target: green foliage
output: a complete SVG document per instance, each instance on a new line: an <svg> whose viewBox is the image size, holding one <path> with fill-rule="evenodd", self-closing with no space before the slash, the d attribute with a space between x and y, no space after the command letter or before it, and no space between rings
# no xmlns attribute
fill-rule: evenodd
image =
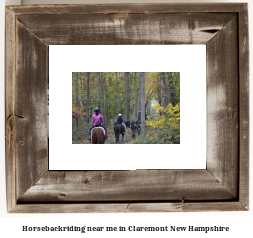
<svg viewBox="0 0 253 238"><path fill-rule="evenodd" d="M117 73L118 93L118 101L116 94L116 72L105 72L101 73L102 83L99 90L103 89L103 97L98 98L98 72L89 72L89 102L87 102L87 72L78 72L78 82L76 82L76 75L75 71L72 75L72 119L73 141L83 140L83 139L87 138L89 128L92 124L92 116L94 112L94 108L98 106L102 111L104 118L104 125L112 131L113 129L113 125L117 118L117 105L118 107L118 112L124 115L125 99L124 72ZM146 130L146 136L143 140L138 137L135 143L155 143L159 144L168 143L180 143L180 137L179 129L180 125L180 110L179 106L180 98L180 72L165 72L166 101L167 105L172 96L174 101L178 105L178 109L170 106L163 110L159 105L161 102L161 85L160 72L149 72L145 74L145 89L146 111L150 119L147 123ZM135 88L134 79L135 73L131 71L130 75L131 81L129 85L131 88L129 96L130 108L130 113L129 120L133 120L134 102L134 94ZM137 119L139 92L139 73L136 73L136 96L135 119ZM170 110L173 108L179 112L178 117L174 115L170 115ZM172 121L173 118L177 118L178 121ZM158 103L155 107L152 105ZM177 114L175 110L173 114ZM164 116L161 115L165 112Z"/></svg>
<svg viewBox="0 0 253 238"><path fill-rule="evenodd" d="M179 103L174 107L173 108L172 104L168 104L166 108L161 107L159 104L155 104L156 109L161 113L164 115L158 116L153 120L149 120L146 122L147 130L146 137L147 137L155 143L163 141L165 143L177 144L180 143L180 105Z"/></svg>

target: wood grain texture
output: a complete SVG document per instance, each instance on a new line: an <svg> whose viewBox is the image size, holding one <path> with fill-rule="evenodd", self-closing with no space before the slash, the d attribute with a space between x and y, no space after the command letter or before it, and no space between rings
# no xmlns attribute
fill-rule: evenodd
<svg viewBox="0 0 253 238"><path fill-rule="evenodd" d="M239 79L239 121L240 125L239 129L240 133L239 138L239 156L240 160L239 169L239 200L244 206L248 207L249 205L249 151L249 89L249 46L248 23L248 5L245 4L243 9L238 13L239 25Z"/></svg>
<svg viewBox="0 0 253 238"><path fill-rule="evenodd" d="M31 188L17 201L22 202L67 202L76 201L80 202L91 201L157 201L161 200L180 201L183 199L186 201L223 200L231 200L236 199L229 191L206 170L137 170L135 171L98 171L76 172L66 171L62 172L58 171L57 172L49 171Z"/></svg>
<svg viewBox="0 0 253 238"><path fill-rule="evenodd" d="M17 198L23 194L28 189L48 170L47 153L48 148L47 143L47 69L47 46L40 40L36 38L32 32L25 28L23 24L17 21L16 24L17 33L16 52L17 60L16 69L17 75L16 73L15 110L16 115L15 124L15 138L17 165L16 169L17 183Z"/></svg>
<svg viewBox="0 0 253 238"><path fill-rule="evenodd" d="M239 98L239 90L238 86L239 82L238 77L238 41L237 16L235 16L207 45L207 168L210 173L214 175L221 184L236 197L238 197L238 178L239 166L238 162L239 144L238 130L239 124L239 106L238 102Z"/></svg>
<svg viewBox="0 0 253 238"><path fill-rule="evenodd" d="M218 4L157 4L95 5L62 5L7 7L6 12L6 170L8 211L17 213L74 212L160 212L248 210L249 126L249 61L247 4ZM148 170L126 171L47 171L48 142L47 107L48 67L48 44L180 44L182 43L199 44L207 43L207 170Z"/></svg>
<svg viewBox="0 0 253 238"><path fill-rule="evenodd" d="M157 203L151 204L153 203L133 204L129 204L126 210L126 212L194 212L203 212L222 211L245 211L247 210L241 203L237 202L206 202L198 203L200 202L190 203L186 202L187 203Z"/></svg>
<svg viewBox="0 0 253 238"><path fill-rule="evenodd" d="M15 16L13 12L6 8L6 21L5 32L6 36L5 45L6 52L7 52L5 60L5 136L6 140L5 142L6 164L6 184L7 206L7 211L10 211L16 204L16 196L15 192L16 188L15 173L15 150L14 146L15 144L14 140L15 132L14 134L15 118L14 104L15 70L15 57L16 59L15 50Z"/></svg>
<svg viewBox="0 0 253 238"><path fill-rule="evenodd" d="M24 15L18 16L19 21L21 22L45 43L49 45L114 45L129 44L133 45L144 44L205 44L216 35L216 33L222 29L237 13L218 14L210 13L204 14L116 14L70 14L64 15L60 14L50 15ZM47 31L44 30L46 27Z"/></svg>
<svg viewBox="0 0 253 238"><path fill-rule="evenodd" d="M189 4L181 3L160 3L162 4L157 3L153 4L102 4L64 5L42 5L36 6L32 5L20 6L13 6L9 7L16 15L35 14L91 14L100 13L109 14L122 13L137 14L135 13L150 14L173 13L175 14L180 13L197 13L218 12L222 13L231 12L237 12L244 8L247 4L241 3L193 3Z"/></svg>
<svg viewBox="0 0 253 238"><path fill-rule="evenodd" d="M209 211L207 212L222 211L247 211L241 203L237 202L209 202L181 203L183 202L165 203L163 202L159 203L98 203L68 204L52 204L48 203L36 204L26 204L18 205L10 212L15 213L122 213L161 212L202 212Z"/></svg>

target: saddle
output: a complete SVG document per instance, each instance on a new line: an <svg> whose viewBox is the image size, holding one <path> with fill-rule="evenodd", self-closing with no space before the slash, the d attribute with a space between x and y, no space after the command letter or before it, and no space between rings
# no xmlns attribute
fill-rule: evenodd
<svg viewBox="0 0 253 238"><path fill-rule="evenodd" d="M121 125L123 131L125 132L126 130L126 126L123 122Z"/></svg>

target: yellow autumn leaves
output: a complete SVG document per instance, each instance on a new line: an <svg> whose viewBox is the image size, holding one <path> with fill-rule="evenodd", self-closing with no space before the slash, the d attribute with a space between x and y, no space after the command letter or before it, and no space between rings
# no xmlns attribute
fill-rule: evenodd
<svg viewBox="0 0 253 238"><path fill-rule="evenodd" d="M174 107L173 108L172 104L168 104L166 108L164 108L158 104L155 104L155 108L160 112L165 114L160 116L159 116L155 118L155 119L151 121L151 120L146 121L146 125L149 126L151 126L153 128L157 128L162 129L166 126L175 127L173 128L178 129L178 125L179 126L177 122L181 121L180 120L180 105L179 103Z"/></svg>
<svg viewBox="0 0 253 238"><path fill-rule="evenodd" d="M158 104L155 104L155 108L163 115L158 116L153 120L147 120L146 123L148 130L146 136L147 136L152 139L158 139L158 135L159 135L159 139L166 141L170 143L174 143L180 141L180 105L179 103L174 106L172 104L168 104L166 108L163 107Z"/></svg>

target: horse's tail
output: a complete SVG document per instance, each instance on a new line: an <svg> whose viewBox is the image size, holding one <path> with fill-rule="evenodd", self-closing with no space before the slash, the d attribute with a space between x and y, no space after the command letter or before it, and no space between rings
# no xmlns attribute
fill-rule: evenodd
<svg viewBox="0 0 253 238"><path fill-rule="evenodd" d="M107 137L108 136L104 134L104 129L100 127L95 127L92 131L92 141L91 139L92 144L104 144L105 140Z"/></svg>
<svg viewBox="0 0 253 238"><path fill-rule="evenodd" d="M114 127L115 134L116 142L119 141L119 137L121 130L121 125L120 124L116 124Z"/></svg>

